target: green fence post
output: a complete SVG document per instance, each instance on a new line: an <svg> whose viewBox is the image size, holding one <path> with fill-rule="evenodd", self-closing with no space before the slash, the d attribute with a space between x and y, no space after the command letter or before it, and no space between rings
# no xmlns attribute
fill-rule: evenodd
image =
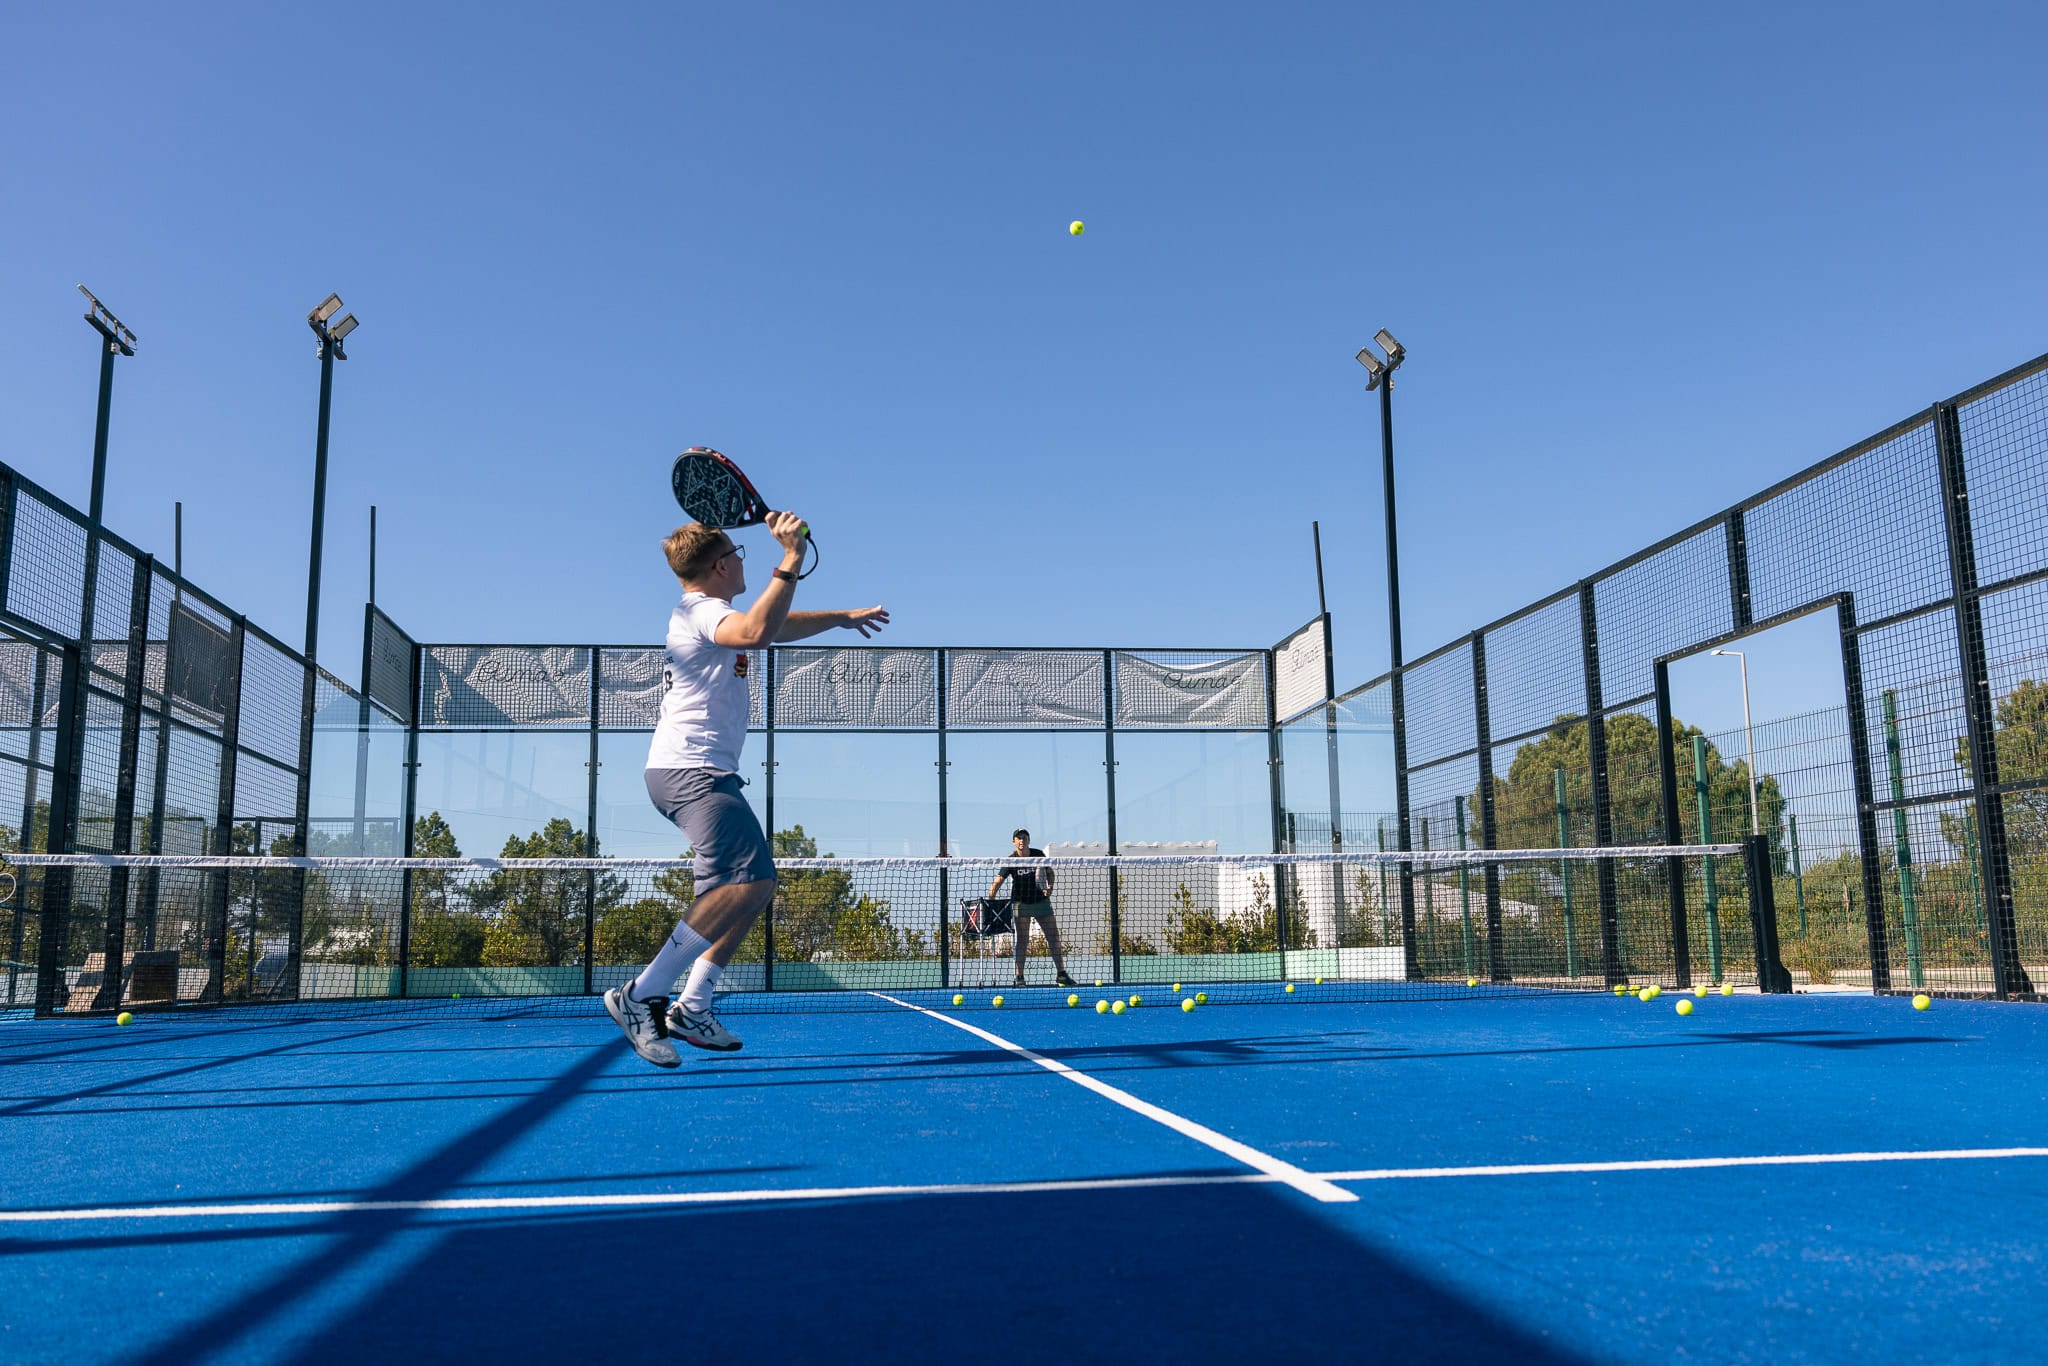
<svg viewBox="0 0 2048 1366"><path fill-rule="evenodd" d="M1459 878L1464 964L1468 980L1474 976L1474 949L1469 888L1469 869L1460 865ZM1454 800L1456 823L1457 846L1460 852L1466 851L1467 846L1464 796L1458 795Z"/></svg>
<svg viewBox="0 0 2048 1366"><path fill-rule="evenodd" d="M1803 884L1803 870L1796 815L1788 815L1789 834L1799 933L1803 939L1808 934L1808 916Z"/></svg>
<svg viewBox="0 0 2048 1366"><path fill-rule="evenodd" d="M1434 896L1429 864L1423 863L1420 877L1423 893L1423 904L1427 922L1425 944L1433 957L1435 952L1436 920L1434 913ZM1419 822L1420 848L1425 851L1431 850L1428 817L1420 817Z"/></svg>
<svg viewBox="0 0 2048 1366"><path fill-rule="evenodd" d="M1704 856L1704 902L1708 940L1710 981L1718 985L1723 979L1723 960L1718 907L1718 896L1714 855ZM1706 742L1703 736L1695 735L1693 739L1696 809L1699 837L1702 844L1713 844L1706 760Z"/></svg>
<svg viewBox="0 0 2048 1366"><path fill-rule="evenodd" d="M1990 927L1987 908L1981 894L1976 833L1976 822L1974 814L1966 814L1962 817L1965 848L1965 865L1967 886L1972 905L1977 913L1988 950L1990 939Z"/></svg>
<svg viewBox="0 0 2048 1366"><path fill-rule="evenodd" d="M1377 865L1378 875L1379 906L1382 923L1382 945L1392 943L1391 918L1387 890L1387 864L1383 861ZM1388 849L1385 817L1377 820L1377 837L1379 853L1384 854Z"/></svg>
<svg viewBox="0 0 2048 1366"><path fill-rule="evenodd" d="M1903 925L1908 959L1909 984L1916 990L1924 986L1924 966L1917 911L1917 891L1911 857L1909 823L1902 803L1905 797L1900 733L1898 725L1896 689L1885 689L1883 699L1887 759L1893 810L1895 853L1899 878Z"/></svg>
<svg viewBox="0 0 2048 1366"><path fill-rule="evenodd" d="M1566 953L1567 976L1574 979L1579 975L1575 930L1571 862L1568 858L1560 858L1560 869ZM1554 769L1554 789L1558 847L1564 849L1572 847L1566 799L1566 779L1564 770L1561 766Z"/></svg>

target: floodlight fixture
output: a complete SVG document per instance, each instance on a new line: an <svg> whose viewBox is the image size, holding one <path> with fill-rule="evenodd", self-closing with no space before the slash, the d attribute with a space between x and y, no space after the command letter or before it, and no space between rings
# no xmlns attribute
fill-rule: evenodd
<svg viewBox="0 0 2048 1366"><path fill-rule="evenodd" d="M353 313L345 314L331 326L330 335L333 341L339 343L349 335L360 325Z"/></svg>
<svg viewBox="0 0 2048 1366"><path fill-rule="evenodd" d="M1357 361L1368 370L1368 391L1375 389L1381 382L1386 367L1369 347L1360 349L1356 356Z"/></svg>
<svg viewBox="0 0 2048 1366"><path fill-rule="evenodd" d="M1375 334L1374 341L1387 355L1387 367L1389 371L1399 366L1405 357L1405 349L1387 328L1382 328Z"/></svg>
<svg viewBox="0 0 2048 1366"><path fill-rule="evenodd" d="M123 324L84 285L78 284L77 289L89 302L89 310L84 319L107 339L110 349L127 356L133 356L136 342L135 334Z"/></svg>
<svg viewBox="0 0 2048 1366"><path fill-rule="evenodd" d="M331 317L343 307L342 301L338 294L330 293L308 316L309 323L314 326L316 331Z"/></svg>

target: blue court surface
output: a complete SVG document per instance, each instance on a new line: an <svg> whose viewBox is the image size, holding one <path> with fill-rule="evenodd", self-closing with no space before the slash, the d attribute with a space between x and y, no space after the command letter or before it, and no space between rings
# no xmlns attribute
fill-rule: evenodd
<svg viewBox="0 0 2048 1366"><path fill-rule="evenodd" d="M602 1013L480 1019L435 1010L338 1020L243 1012L0 1025L0 1360L35 1362L496 1360L1232 1362L1314 1352L1322 1360L1512 1357L1527 1361L2025 1360L2048 1350L2042 1220L2048 1209L2048 1012L2036 1006L1831 996L1706 998L1688 1019L1661 1000L1558 996L1365 1004L1324 1000L1308 985L1285 1004L1173 1009L1163 988L1126 1015L877 1001L869 1013L732 1015L746 1050L657 1072L630 1053Z"/></svg>

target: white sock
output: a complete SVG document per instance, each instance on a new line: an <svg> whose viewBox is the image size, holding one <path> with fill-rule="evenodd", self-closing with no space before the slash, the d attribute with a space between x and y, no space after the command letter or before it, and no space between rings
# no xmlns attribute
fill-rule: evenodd
<svg viewBox="0 0 2048 1366"><path fill-rule="evenodd" d="M695 1012L705 1011L710 1008L717 983L722 975L722 967L705 957L699 957L692 966L687 984L681 998L681 1003L684 1009Z"/></svg>
<svg viewBox="0 0 2048 1366"><path fill-rule="evenodd" d="M628 987L628 995L637 1000L669 995L677 979L709 946L709 942L685 923L680 922L653 961Z"/></svg>

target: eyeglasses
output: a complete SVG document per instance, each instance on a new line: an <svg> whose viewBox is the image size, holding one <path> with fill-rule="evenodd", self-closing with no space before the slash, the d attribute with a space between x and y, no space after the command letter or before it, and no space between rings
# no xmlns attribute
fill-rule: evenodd
<svg viewBox="0 0 2048 1366"><path fill-rule="evenodd" d="M723 558L727 555L734 557L743 561L745 558L745 547L737 544L733 544L718 558Z"/></svg>

